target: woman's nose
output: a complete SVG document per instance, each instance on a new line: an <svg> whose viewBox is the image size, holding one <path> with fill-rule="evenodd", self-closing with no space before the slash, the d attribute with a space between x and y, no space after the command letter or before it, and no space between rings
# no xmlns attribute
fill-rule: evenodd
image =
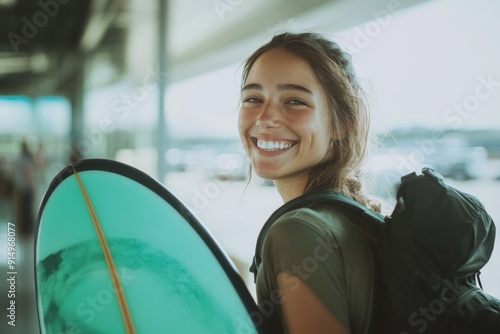
<svg viewBox="0 0 500 334"><path fill-rule="evenodd" d="M262 106L262 110L259 113L256 120L256 125L262 128L272 128L280 126L280 115L279 108L275 104L271 103L267 103Z"/></svg>

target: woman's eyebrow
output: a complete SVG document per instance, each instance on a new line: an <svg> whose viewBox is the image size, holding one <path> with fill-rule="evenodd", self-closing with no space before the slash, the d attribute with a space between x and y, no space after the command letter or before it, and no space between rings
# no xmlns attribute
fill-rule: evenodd
<svg viewBox="0 0 500 334"><path fill-rule="evenodd" d="M307 93L313 95L312 91L305 87L299 85L293 84L278 84L277 86L278 90L283 91L291 90L295 90ZM261 84L253 83L252 83L245 85L242 89L242 91L249 90L263 90L263 88Z"/></svg>
<svg viewBox="0 0 500 334"><path fill-rule="evenodd" d="M278 87L278 90L296 90L304 92L312 95L313 94L312 91L305 87L299 85L293 84L280 84L276 87Z"/></svg>
<svg viewBox="0 0 500 334"><path fill-rule="evenodd" d="M249 90L261 90L263 89L262 85L255 83L251 83L246 85L242 88L242 91Z"/></svg>

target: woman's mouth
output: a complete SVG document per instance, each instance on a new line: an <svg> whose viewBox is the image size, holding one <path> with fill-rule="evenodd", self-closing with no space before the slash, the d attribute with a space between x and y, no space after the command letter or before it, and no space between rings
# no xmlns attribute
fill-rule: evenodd
<svg viewBox="0 0 500 334"><path fill-rule="evenodd" d="M256 146L260 149L264 151L269 152L281 151L289 149L297 143L292 141L286 140L276 140L268 141L252 137L252 140Z"/></svg>

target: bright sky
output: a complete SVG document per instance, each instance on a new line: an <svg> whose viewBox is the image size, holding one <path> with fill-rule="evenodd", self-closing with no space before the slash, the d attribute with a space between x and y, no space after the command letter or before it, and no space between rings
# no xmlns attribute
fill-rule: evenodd
<svg viewBox="0 0 500 334"><path fill-rule="evenodd" d="M488 1L468 1L473 4L466 7L451 1L432 1L402 13L392 18L387 27L382 29L379 35L373 38L368 46L353 55L355 64L359 74L370 82L374 90L374 125L381 128L405 125L411 123L429 126L450 127L500 127L500 36L500 21L496 18L500 12L500 2ZM368 29L369 23L348 32L350 37ZM454 105L463 105L464 114L458 113Z"/></svg>

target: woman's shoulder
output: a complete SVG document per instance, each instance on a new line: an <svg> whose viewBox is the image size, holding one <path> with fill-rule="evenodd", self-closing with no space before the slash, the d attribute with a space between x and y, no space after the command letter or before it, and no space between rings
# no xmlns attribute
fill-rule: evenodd
<svg viewBox="0 0 500 334"><path fill-rule="evenodd" d="M327 203L323 203L290 211L279 218L270 228L264 241L264 249L271 250L295 253L310 252L316 248L318 244L326 244L337 251L343 250L343 256L354 257L365 257L369 250L365 236L351 219L351 218L333 205Z"/></svg>
<svg viewBox="0 0 500 334"><path fill-rule="evenodd" d="M353 224L348 216L337 207L328 203L317 203L306 207L300 208L289 211L278 218L270 229L283 230L298 230L314 232L322 234L326 232L337 234L341 234L347 232Z"/></svg>

